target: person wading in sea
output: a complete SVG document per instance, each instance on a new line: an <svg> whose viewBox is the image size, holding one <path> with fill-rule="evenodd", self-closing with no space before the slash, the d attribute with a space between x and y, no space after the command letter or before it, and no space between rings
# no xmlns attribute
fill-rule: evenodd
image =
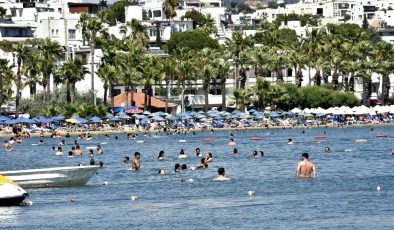
<svg viewBox="0 0 394 230"><path fill-rule="evenodd" d="M307 153L303 153L302 156L302 158L298 165L296 173L298 177L306 178L310 178L311 176L312 171L313 173L313 177L316 177L317 175L316 169L313 163L309 161L308 162L309 154Z"/></svg>

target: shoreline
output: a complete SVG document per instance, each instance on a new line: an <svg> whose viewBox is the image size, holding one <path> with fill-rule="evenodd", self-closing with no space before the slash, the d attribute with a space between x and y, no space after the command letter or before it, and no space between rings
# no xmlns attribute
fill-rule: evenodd
<svg viewBox="0 0 394 230"><path fill-rule="evenodd" d="M250 127L242 128L238 127L234 128L226 127L228 128L212 128L214 132L219 131L243 131L258 130L281 129L297 129L332 128L340 128L361 127L390 126L394 126L394 123L378 123L376 124L370 123L366 124L358 124L342 125L344 126L331 124L326 125L322 125L316 126L318 125L306 126L279 126L257 127ZM70 136L78 136L84 133L88 133L93 136L98 135L104 135L109 134L107 135L125 134L148 133L162 133L162 131L156 130L151 131L147 130L141 130L143 131L132 129L128 129L124 130L115 130L93 131L73 131L69 132L65 131L57 131L62 137L63 139L68 132ZM8 138L16 136L12 133L4 133L0 132L0 138ZM39 137L40 133L30 133L30 137ZM202 132L202 129L190 129L190 132ZM51 133L47 132L48 133L44 133L45 137L50 137Z"/></svg>

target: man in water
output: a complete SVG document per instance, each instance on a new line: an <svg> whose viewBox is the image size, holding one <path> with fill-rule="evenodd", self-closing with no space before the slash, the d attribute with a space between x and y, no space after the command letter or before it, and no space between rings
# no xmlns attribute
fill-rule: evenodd
<svg viewBox="0 0 394 230"><path fill-rule="evenodd" d="M304 178L310 178L311 176L312 170L313 172L313 177L315 177L317 176L316 169L313 163L308 161L309 155L308 153L303 153L302 156L302 160L298 163L297 172L296 170L297 176Z"/></svg>
<svg viewBox="0 0 394 230"><path fill-rule="evenodd" d="M140 169L140 154L139 152L135 152L135 157L132 162L132 169L136 171L139 171Z"/></svg>
<svg viewBox="0 0 394 230"><path fill-rule="evenodd" d="M226 181L231 179L227 177L225 175L225 169L222 167L221 166L218 170L218 172L219 176L212 180L217 181Z"/></svg>

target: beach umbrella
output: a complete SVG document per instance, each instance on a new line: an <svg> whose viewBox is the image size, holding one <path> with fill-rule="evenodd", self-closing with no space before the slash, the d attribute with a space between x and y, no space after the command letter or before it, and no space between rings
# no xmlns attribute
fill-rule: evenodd
<svg viewBox="0 0 394 230"><path fill-rule="evenodd" d="M206 116L202 114L198 114L200 115L195 116L195 118L199 119L206 118Z"/></svg>
<svg viewBox="0 0 394 230"><path fill-rule="evenodd" d="M79 123L84 124L88 122L88 120L84 118L78 118L77 121L78 119Z"/></svg>
<svg viewBox="0 0 394 230"><path fill-rule="evenodd" d="M318 117L322 117L327 115L323 113L319 113L314 116Z"/></svg>
<svg viewBox="0 0 394 230"><path fill-rule="evenodd" d="M275 112L271 112L269 116L269 117L274 118L280 117L281 115L279 113Z"/></svg>
<svg viewBox="0 0 394 230"><path fill-rule="evenodd" d="M123 112L119 113L118 113L116 117L123 119L128 119L132 118Z"/></svg>
<svg viewBox="0 0 394 230"><path fill-rule="evenodd" d="M164 121L165 119L159 116L155 116L151 118L152 120L159 121Z"/></svg>
<svg viewBox="0 0 394 230"><path fill-rule="evenodd" d="M143 114L145 115L147 115L152 114L148 111L144 111Z"/></svg>
<svg viewBox="0 0 394 230"><path fill-rule="evenodd" d="M80 123L79 120L78 120L74 118L68 118L70 119L66 119L65 121L71 123L75 123L73 124L77 123Z"/></svg>
<svg viewBox="0 0 394 230"><path fill-rule="evenodd" d="M148 118L144 115L136 115L135 118L141 119L145 119Z"/></svg>
<svg viewBox="0 0 394 230"><path fill-rule="evenodd" d="M300 113L301 113L301 109L297 108L295 108L290 111L297 114Z"/></svg>
<svg viewBox="0 0 394 230"><path fill-rule="evenodd" d="M205 114L205 112L201 110L197 112L200 114Z"/></svg>
<svg viewBox="0 0 394 230"><path fill-rule="evenodd" d="M0 122L2 121L6 121L11 119L10 118L5 116L0 116Z"/></svg>
<svg viewBox="0 0 394 230"><path fill-rule="evenodd" d="M127 112L125 113L134 114L143 113L143 110L139 109L130 109L125 111Z"/></svg>
<svg viewBox="0 0 394 230"><path fill-rule="evenodd" d="M61 115L60 115L50 118L55 121L61 121L65 119L65 117Z"/></svg>
<svg viewBox="0 0 394 230"><path fill-rule="evenodd" d="M174 121L178 120L180 119L176 116L171 115L171 116L166 117L166 119Z"/></svg>
<svg viewBox="0 0 394 230"><path fill-rule="evenodd" d="M101 118L100 118L96 116L95 116L91 118L90 117L90 121L94 123L101 123L102 122Z"/></svg>
<svg viewBox="0 0 394 230"><path fill-rule="evenodd" d="M38 120L38 121L42 123L50 123L54 121L52 118L47 118L43 117Z"/></svg>
<svg viewBox="0 0 394 230"><path fill-rule="evenodd" d="M234 110L231 114L237 114L242 113L238 110Z"/></svg>
<svg viewBox="0 0 394 230"><path fill-rule="evenodd" d="M111 117L107 120L110 121L121 121L121 118L115 117Z"/></svg>

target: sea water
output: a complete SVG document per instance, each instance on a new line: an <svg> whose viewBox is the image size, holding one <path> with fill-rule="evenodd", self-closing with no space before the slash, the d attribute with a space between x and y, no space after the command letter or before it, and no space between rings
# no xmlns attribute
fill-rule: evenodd
<svg viewBox="0 0 394 230"><path fill-rule="evenodd" d="M119 135L119 139L96 136L90 141L81 141L82 157L68 158L67 153L76 137L66 138L66 146L62 146L65 156L57 157L51 148L61 141L47 138L44 145L31 145L39 142L38 138L27 139L21 144L15 145L17 152L0 151L0 171L76 165L80 163L87 165L90 159L86 147L106 142L103 155L95 154L96 162L103 161L104 165L86 186L61 188L28 189L33 206L24 207L0 207L0 229L211 229L394 229L394 157L391 153L394 143L393 127L375 127L372 132L370 127L354 128L278 129L233 132L239 153L233 156L233 147L227 146L231 131L221 131L183 135L161 135L156 138L140 137L135 140L127 140L126 135ZM296 167L302 152L308 152L317 169L317 178L308 180L297 179L295 175ZM208 169L191 171L201 160L193 153L198 146L204 154L211 151L214 158ZM141 152L141 172L130 171L131 165L123 163L123 157L128 156L132 159L135 151ZM224 167L231 180L224 182L214 182L219 167ZM187 164L188 170L175 174L173 170L175 163ZM250 155L255 150L264 152L264 158L255 158ZM188 157L184 159L178 159L178 154L182 147ZM157 157L160 150L165 150L165 160L159 161ZM355 143L355 139L368 139L367 143ZM324 153L325 146L331 147L332 153ZM158 176L159 169L165 169L166 175ZM388 138L377 138L376 134L387 134ZM251 137L261 137L260 141L250 141ZM256 196L249 196L247 191L256 191ZM204 142L203 138L213 138L213 142ZM289 138L293 139L294 145L286 144ZM328 136L318 141L314 136ZM130 196L139 196L138 200L132 200ZM377 185L382 189L376 192ZM143 143L136 142L143 139Z"/></svg>

